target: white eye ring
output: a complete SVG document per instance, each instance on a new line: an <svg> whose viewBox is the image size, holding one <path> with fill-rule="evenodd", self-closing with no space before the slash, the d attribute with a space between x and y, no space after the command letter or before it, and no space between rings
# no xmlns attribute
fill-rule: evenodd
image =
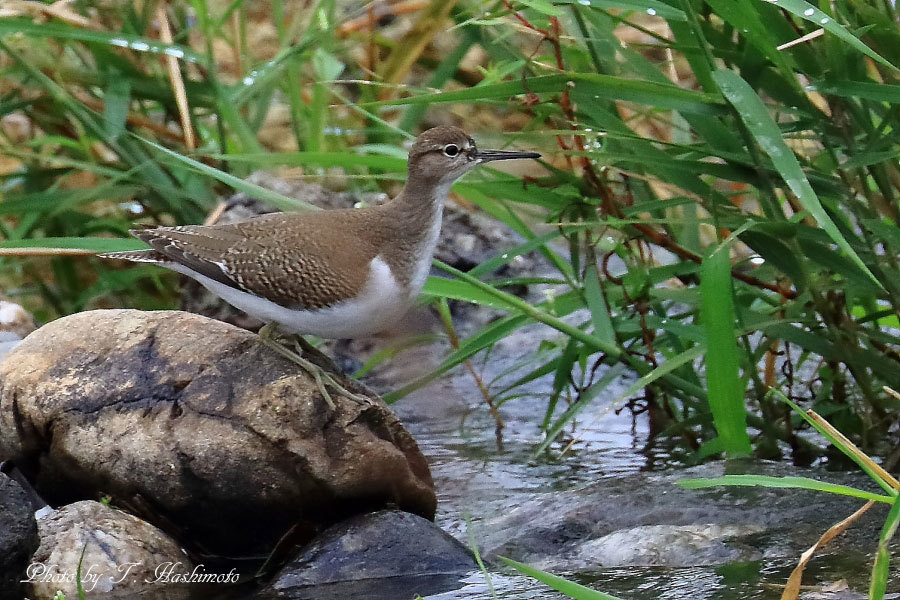
<svg viewBox="0 0 900 600"><path fill-rule="evenodd" d="M447 157L455 157L459 154L460 150L457 144L451 144L444 145L443 152Z"/></svg>

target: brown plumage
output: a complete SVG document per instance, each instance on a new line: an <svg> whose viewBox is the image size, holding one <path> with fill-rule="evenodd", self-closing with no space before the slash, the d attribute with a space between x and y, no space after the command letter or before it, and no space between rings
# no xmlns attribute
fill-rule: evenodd
<svg viewBox="0 0 900 600"><path fill-rule="evenodd" d="M368 208L264 215L245 222L218 226L185 226L132 230L131 233L148 244L152 262L177 262L219 282L267 299L287 308L308 310L325 307L357 294L365 283L368 272L368 263L380 252L389 233L379 212ZM323 231L341 232L330 236L321 235ZM135 258L111 254L113 258Z"/></svg>
<svg viewBox="0 0 900 600"><path fill-rule="evenodd" d="M392 201L384 205L354 209L268 214L241 223L207 226L194 225L131 230L132 234L149 244L150 250L106 253L103 257L155 263L172 268L180 265L220 283L292 310L309 311L331 307L361 295L370 279L373 260L378 258L387 264L394 279L404 293L397 303L409 303L420 290L436 243L443 203L451 183L476 165L489 160L538 157L535 153L479 151L466 133L456 127L438 127L424 132L413 145L409 155L409 175L403 191Z"/></svg>

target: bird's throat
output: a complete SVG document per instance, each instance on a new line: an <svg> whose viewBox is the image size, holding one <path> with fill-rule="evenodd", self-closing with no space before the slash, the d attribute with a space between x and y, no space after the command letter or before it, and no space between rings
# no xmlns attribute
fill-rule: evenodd
<svg viewBox="0 0 900 600"><path fill-rule="evenodd" d="M399 283L408 290L411 298L415 298L421 290L430 269L432 259L439 237L442 219L443 205L448 193L450 184L433 187L430 194L411 197L406 189L385 207L389 224L394 231L393 242L383 253L383 257L390 267Z"/></svg>

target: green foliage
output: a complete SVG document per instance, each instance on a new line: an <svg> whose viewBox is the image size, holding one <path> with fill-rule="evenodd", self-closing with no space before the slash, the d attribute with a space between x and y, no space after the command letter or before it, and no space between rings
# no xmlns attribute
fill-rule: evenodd
<svg viewBox="0 0 900 600"><path fill-rule="evenodd" d="M739 353L734 328L735 317L732 296L730 264L728 256L729 245L723 244L704 260L701 267L701 317L705 331L707 348L715 350L706 352L705 361L709 405L718 434L718 441L730 458L750 454L751 447L746 425L746 412L744 407L745 383L739 376Z"/></svg>
<svg viewBox="0 0 900 600"><path fill-rule="evenodd" d="M727 475L715 478L686 479L678 482L683 488L694 489L721 486L754 486L776 488L790 488L820 491L890 504L890 508L884 522L878 542L871 574L869 600L883 600L889 576L890 552L888 546L900 523L900 484L874 461L858 449L829 423L814 413L810 414L779 393L775 392L791 409L827 439L833 446L853 460L887 494L877 494L849 486L834 484L804 477L779 477L755 475ZM801 567L809 557L805 556L801 561Z"/></svg>
<svg viewBox="0 0 900 600"><path fill-rule="evenodd" d="M135 223L200 223L221 195L237 188L286 210L309 207L243 180L253 167L301 167L305 176L369 190L394 191L404 172L399 146L442 112L478 117L510 145L542 151L546 169L533 181L483 168L455 186L454 194L517 231L524 240L466 273L441 266L451 277L429 279L425 297L483 303L506 313L452 347L437 370L387 395L394 400L482 352L519 327L542 322L551 332L532 361L488 384L498 406L520 396L519 386L550 376L540 452L552 451L558 434L621 373L635 373L636 382L608 403L635 399L659 406L665 434L680 437L696 459L716 452L747 453L749 441L764 456L811 447L794 434L804 424L766 394L773 387L827 415L869 451L886 452L892 445L888 430L899 408L881 387L900 387L897 326L900 309L898 128L900 41L894 8L879 0L812 5L802 0L494 1L460 0L449 13L451 27L427 21L444 10L440 2L406 19L423 21L403 30L342 27L353 21L329 0L301 6L272 2L273 46L254 48L248 37L249 6L240 0L222 6L194 0L166 5L174 43L159 42L154 15L124 3L95 10L91 2L72 4L93 20L90 28L50 16L41 22L28 15L0 20L0 117L28 121L24 134L0 128L0 155L16 165L0 174L0 281L43 320L96 306L168 307L175 303L175 277L143 266L132 269L76 255L9 257L14 248L122 249ZM489 273L527 252L539 252L553 270L538 280L553 290L533 303L510 294ZM188 149L180 132L179 98L162 58L177 57L197 149ZM287 120L275 137L264 135L276 108ZM440 31L441 52L428 50L433 32Z"/></svg>
<svg viewBox="0 0 900 600"><path fill-rule="evenodd" d="M520 572L536 579L541 582L575 600L621 600L611 595L596 591L561 577L553 575L549 573L505 557L499 557L500 560Z"/></svg>

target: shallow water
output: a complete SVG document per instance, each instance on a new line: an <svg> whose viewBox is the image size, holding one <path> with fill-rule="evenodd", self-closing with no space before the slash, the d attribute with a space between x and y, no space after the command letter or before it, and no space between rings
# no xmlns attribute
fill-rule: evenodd
<svg viewBox="0 0 900 600"><path fill-rule="evenodd" d="M534 458L534 451L541 440L539 425L546 403L541 399L530 398L512 401L501 408L504 422L502 451L498 450L493 422L469 374L462 370L411 395L393 406L429 460L439 499L437 523L466 544L480 537L479 528L492 516L504 514L533 501L606 481L613 489L623 480L650 471L668 475L684 466L660 443L652 443L646 415L633 416L627 409L617 413L600 398L580 415L575 428L565 435L576 440L564 455L558 455L562 444L554 445L553 457ZM674 568L650 567L626 567L571 570L553 568L553 572L603 592L631 600L778 599L799 554L717 565ZM807 567L804 582L815 590L846 578L850 591L840 595L808 596L812 598L865 598L872 553L877 542L878 528L855 536L869 539L864 545L835 543L831 553L824 552ZM497 598L547 600L565 597L540 583L496 564L490 564L490 581ZM489 598L492 594L483 574L476 571L463 580L461 588L428 596L427 600L469 600ZM609 388L609 399L632 381L626 377ZM505 364L495 356L490 370L501 370ZM782 474L793 474L792 466L784 464ZM894 581L888 591L897 592L900 588ZM534 383L535 388L548 385L546 381ZM792 490L780 490L789 497Z"/></svg>

